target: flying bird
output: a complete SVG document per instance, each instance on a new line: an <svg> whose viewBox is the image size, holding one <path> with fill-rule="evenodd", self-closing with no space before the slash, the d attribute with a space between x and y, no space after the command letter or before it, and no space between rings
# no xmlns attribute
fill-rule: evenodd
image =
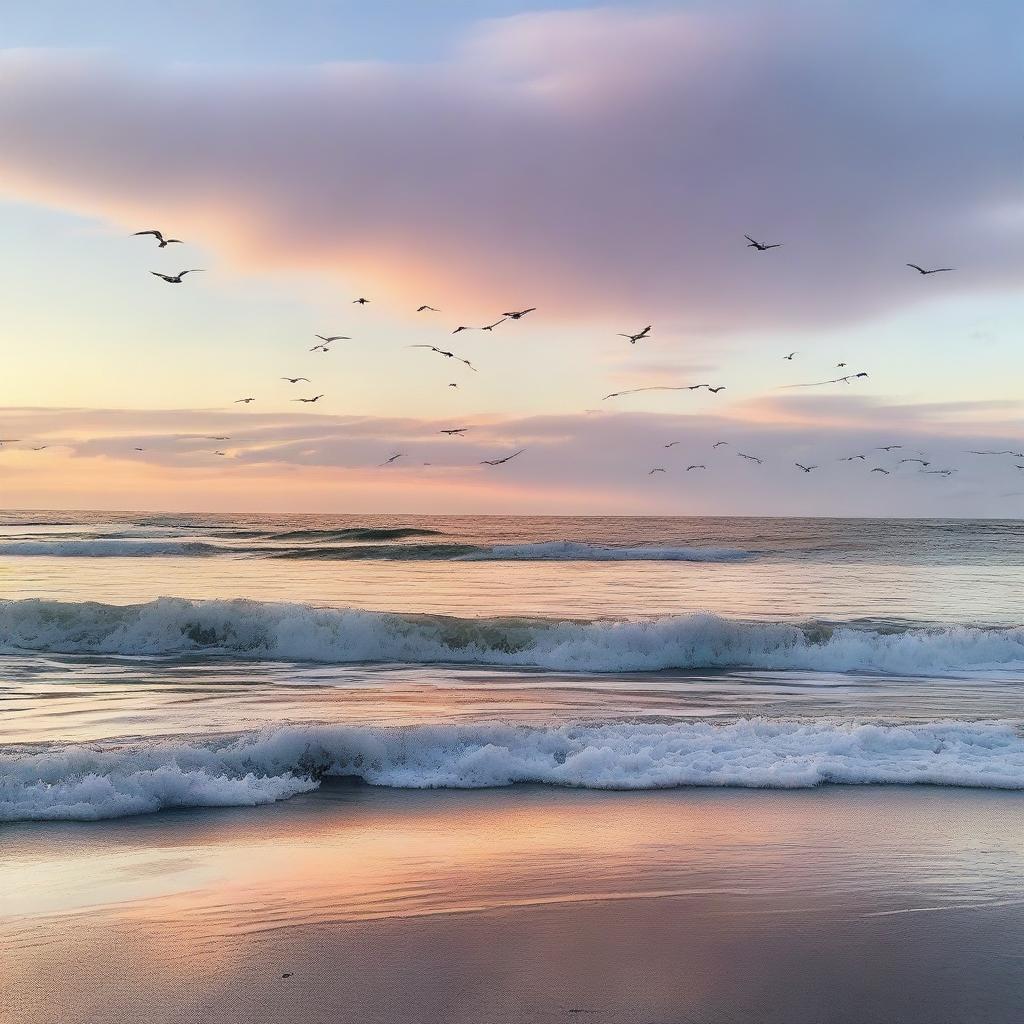
<svg viewBox="0 0 1024 1024"><path fill-rule="evenodd" d="M836 368L845 368L848 364L845 362L840 362L836 364Z"/></svg>
<svg viewBox="0 0 1024 1024"><path fill-rule="evenodd" d="M316 334L314 336L322 342L329 344L341 340L352 340L349 336L331 336L327 337Z"/></svg>
<svg viewBox="0 0 1024 1024"><path fill-rule="evenodd" d="M405 457L405 453L395 453L382 463L381 462L380 466L385 466L389 465L393 463L400 458Z"/></svg>
<svg viewBox="0 0 1024 1024"><path fill-rule="evenodd" d="M458 388L458 384L456 383L449 383L447 386L450 388Z"/></svg>
<svg viewBox="0 0 1024 1024"><path fill-rule="evenodd" d="M880 446L874 450L882 450L888 452L899 449L903 449L903 446L896 444L897 445Z"/></svg>
<svg viewBox="0 0 1024 1024"><path fill-rule="evenodd" d="M325 354L330 352L331 350L328 342L323 342L315 345L308 351L313 352L320 350L324 352Z"/></svg>
<svg viewBox="0 0 1024 1024"><path fill-rule="evenodd" d="M794 465L805 473L809 473L818 468L816 465L806 466L802 464L798 463L794 463Z"/></svg>
<svg viewBox="0 0 1024 1024"><path fill-rule="evenodd" d="M165 238L159 230L153 229L154 230L141 231L133 233L136 236L153 235L158 242L158 247L163 248L170 244L175 243L182 244L182 240L173 238Z"/></svg>
<svg viewBox="0 0 1024 1024"><path fill-rule="evenodd" d="M226 453L223 451L217 450L212 453L216 456L226 456Z"/></svg>
<svg viewBox="0 0 1024 1024"><path fill-rule="evenodd" d="M184 270L175 275L167 275L157 272L150 272L151 274L160 278L168 283L182 283L184 275L195 272L205 272L200 268L195 269Z"/></svg>
<svg viewBox="0 0 1024 1024"><path fill-rule="evenodd" d="M914 269L922 275L928 275L936 273L953 271L955 268L942 267L930 269L925 269L918 265L913 263L907 263L906 266Z"/></svg>
<svg viewBox="0 0 1024 1024"><path fill-rule="evenodd" d="M866 461L866 456L862 454L842 458L838 461L850 461L858 460Z"/></svg>
<svg viewBox="0 0 1024 1024"><path fill-rule="evenodd" d="M794 351L783 357L785 360L792 361L794 357L799 352Z"/></svg>
<svg viewBox="0 0 1024 1024"><path fill-rule="evenodd" d="M532 307L519 311L512 311L503 313L502 316L510 319L517 320L521 318L530 312L535 311L536 307Z"/></svg>
<svg viewBox="0 0 1024 1024"><path fill-rule="evenodd" d="M716 441L712 446L712 448L716 448L720 446L725 446L729 445L729 442L721 441Z"/></svg>
<svg viewBox="0 0 1024 1024"><path fill-rule="evenodd" d="M45 449L49 447L48 445L42 445L40 446L35 446L31 448L31 450L36 451L40 451Z"/></svg>
<svg viewBox="0 0 1024 1024"><path fill-rule="evenodd" d="M452 332L453 335L472 328L465 326L459 326L454 330Z"/></svg>
<svg viewBox="0 0 1024 1024"><path fill-rule="evenodd" d="M287 377L281 377L280 379L284 380L292 384L295 384L299 382L310 382L308 378L302 377L293 378Z"/></svg>
<svg viewBox="0 0 1024 1024"><path fill-rule="evenodd" d="M949 476L957 470L947 469L934 470L922 469L921 472L927 475L938 475Z"/></svg>
<svg viewBox="0 0 1024 1024"><path fill-rule="evenodd" d="M451 428L447 429L443 429L438 432L449 436L460 435L464 434L469 428Z"/></svg>
<svg viewBox="0 0 1024 1024"><path fill-rule="evenodd" d="M665 473L666 469L659 467L655 467L650 470L648 476L656 473Z"/></svg>
<svg viewBox="0 0 1024 1024"><path fill-rule="evenodd" d="M433 311L437 312L441 311L434 307L427 305L422 305L416 309L417 312L429 311Z"/></svg>
<svg viewBox="0 0 1024 1024"><path fill-rule="evenodd" d="M686 471L688 472L694 470L706 470L706 466L702 464L696 464L692 465L688 465Z"/></svg>
<svg viewBox="0 0 1024 1024"><path fill-rule="evenodd" d="M508 456L501 458L490 460L482 460L480 464L483 464L491 466L495 466L503 464L513 459L524 452L527 449L522 449Z"/></svg>
<svg viewBox="0 0 1024 1024"><path fill-rule="evenodd" d="M737 452L737 455L747 460L753 461L759 464L763 463L762 459L751 455L740 452Z"/></svg>
<svg viewBox="0 0 1024 1024"><path fill-rule="evenodd" d="M659 390L673 391L690 390L690 386L650 386L622 391L624 392L611 393L605 396L602 400L637 393L649 391L661 391Z"/></svg>
<svg viewBox="0 0 1024 1024"><path fill-rule="evenodd" d="M906 458L899 460L900 464L907 463L919 463L923 467L928 467L931 463L925 460L916 458Z"/></svg>
<svg viewBox="0 0 1024 1024"><path fill-rule="evenodd" d="M778 247L781 247L783 243L779 243L767 244L759 242L748 235L744 235L748 242L747 248L752 247L761 252Z"/></svg>
<svg viewBox="0 0 1024 1024"><path fill-rule="evenodd" d="M235 400L234 404L247 404L251 403L255 401L255 397L247 397L237 400Z"/></svg>
<svg viewBox="0 0 1024 1024"><path fill-rule="evenodd" d="M353 300L353 304L359 304L363 305L367 304L371 301L365 298L361 297Z"/></svg>
<svg viewBox="0 0 1024 1024"><path fill-rule="evenodd" d="M641 340L647 337L652 328L651 325L647 325L638 334L629 334L619 333L617 336L628 338L631 344L635 345L637 341Z"/></svg>
<svg viewBox="0 0 1024 1024"><path fill-rule="evenodd" d="M783 389L789 389L809 387L822 386L834 383L849 383L853 380L860 378L866 378L870 375L866 372L860 372L858 373L844 376L837 378L824 381L790 385L783 386Z"/></svg>
<svg viewBox="0 0 1024 1024"><path fill-rule="evenodd" d="M883 468L876 467L871 469L870 473L881 473L885 475L890 475L890 471Z"/></svg>
<svg viewBox="0 0 1024 1024"><path fill-rule="evenodd" d="M408 347L421 348L426 348L449 359L454 359L463 363L474 372L478 372L474 366L467 360L457 356L453 352L441 349L435 346L427 344L416 344Z"/></svg>
<svg viewBox="0 0 1024 1024"><path fill-rule="evenodd" d="M314 403L321 399L321 398L326 397L322 394L313 397L305 398L296 398L291 401L306 403Z"/></svg>
<svg viewBox="0 0 1024 1024"><path fill-rule="evenodd" d="M667 449L679 444L683 442L677 440L676 441L672 441L662 446Z"/></svg>

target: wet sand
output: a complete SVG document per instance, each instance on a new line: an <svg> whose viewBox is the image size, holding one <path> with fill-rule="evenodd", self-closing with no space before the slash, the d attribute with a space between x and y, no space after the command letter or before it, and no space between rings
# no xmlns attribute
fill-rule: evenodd
<svg viewBox="0 0 1024 1024"><path fill-rule="evenodd" d="M398 791L338 783L286 803L250 810L176 812L90 824L29 824L5 827L0 855L0 939L6 954L0 986L0 1018L13 1024L48 1022L418 1022L763 1022L767 1024L1017 1022L1024 1017L1024 804L1020 794L921 787L837 787L791 792L704 790L622 793L520 787L495 791Z"/></svg>

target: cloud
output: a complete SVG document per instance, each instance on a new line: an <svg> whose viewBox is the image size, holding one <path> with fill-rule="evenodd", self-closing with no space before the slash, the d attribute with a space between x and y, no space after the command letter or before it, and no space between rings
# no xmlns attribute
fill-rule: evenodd
<svg viewBox="0 0 1024 1024"><path fill-rule="evenodd" d="M971 10L957 5L817 4L790 2L698 4L679 10L602 9L522 15L481 24L444 61L423 65L347 63L305 68L226 69L119 64L100 55L9 51L0 62L0 193L107 218L123 228L163 226L214 247L237 267L307 267L342 277L387 298L498 311L510 304L541 305L552 318L663 317L686 329L808 328L854 320L959 291L1017 287L1024 264L1021 208L1019 107L1024 71L1012 48L1023 14L1012 4ZM923 279L902 267L908 261L957 265L958 273ZM786 243L765 255L744 249L743 233Z"/></svg>
<svg viewBox="0 0 1024 1024"><path fill-rule="evenodd" d="M1021 511L1014 495L1024 474L1013 457L969 455L969 450L1020 450L1018 422L968 430L952 405L928 411L838 396L813 400L843 411L809 429L803 422L783 418L765 423L736 417L612 411L600 416L552 415L480 421L470 416L466 436L449 438L437 432L450 423L405 418L278 415L200 410L145 411L6 409L2 418L24 441L0 449L7 500L22 507L82 507L229 510L380 511L387 508L412 512L880 515L1013 516ZM898 459L920 453L936 468L956 469L952 477L929 476ZM481 460L510 453L526 447L524 455L500 468L481 465ZM764 459L760 467L735 457L737 449ZM795 460L821 467L808 477L795 469ZM379 465L397 450L406 456L392 466ZM876 449L894 442L905 447L890 454ZM687 474L690 463L705 463L706 472ZM862 452L868 459L850 463L839 460ZM889 476L868 472L875 465L891 470ZM227 441L208 441L206 434L230 435ZM666 474L647 475L655 465L666 468Z"/></svg>

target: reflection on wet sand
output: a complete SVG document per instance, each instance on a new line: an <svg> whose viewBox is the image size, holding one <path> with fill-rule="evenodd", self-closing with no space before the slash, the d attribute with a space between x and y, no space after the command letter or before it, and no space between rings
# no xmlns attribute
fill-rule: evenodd
<svg viewBox="0 0 1024 1024"><path fill-rule="evenodd" d="M287 1005L290 1020L352 1019L415 1020L563 1019L567 1009L600 1008L603 1020L722 1020L747 1011L766 1021L958 1020L936 1014L975 999L976 1020L995 1020L1020 991L1011 951L1024 931L1024 805L1017 794L927 789L840 788L803 792L679 791L620 794L523 787L497 792L408 792L339 784L271 808L167 814L95 825L18 826L10 830L0 880L3 896L0 935L11 956L3 998L10 1020L108 1020L112 1005L151 1021L175 1020L183 999L192 1001L192 1019L218 1021L228 1005L238 1020L277 1020ZM837 984L853 1002L847 1015L820 1016L834 1002ZM290 994L279 989L285 971L296 979ZM89 934L90 957L83 961L80 942ZM954 971L945 980L931 956ZM120 994L111 1000L110 977L117 977ZM873 998L889 1015L869 1014Z"/></svg>

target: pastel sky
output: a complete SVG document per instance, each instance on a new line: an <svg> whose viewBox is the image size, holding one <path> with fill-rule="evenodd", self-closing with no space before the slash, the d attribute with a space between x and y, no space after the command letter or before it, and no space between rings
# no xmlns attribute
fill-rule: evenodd
<svg viewBox="0 0 1024 1024"><path fill-rule="evenodd" d="M215 510L1004 516L1024 513L1024 457L968 455L969 450L1024 451L1024 292L1024 7L1014 2L747 0L608 4L454 0L366 2L44 0L5 9L0 68L0 327L5 357L0 413L3 507ZM708 382L726 391L654 391L605 400L613 390ZM537 311L488 331L453 332L532 305ZM156 227L187 242L163 249L131 232ZM308 352L316 334L352 336L325 354ZM861 370L871 375L848 384L791 388ZM415 344L447 348L473 362L474 371ZM746 247L744 234L785 244L762 254ZM174 286L149 275L205 268ZM897 461L921 454L943 477ZM650 336L633 345L620 336L650 324ZM905 263L957 270L921 277ZM479 463L527 449L504 467ZM292 400L323 393L316 406Z"/></svg>

